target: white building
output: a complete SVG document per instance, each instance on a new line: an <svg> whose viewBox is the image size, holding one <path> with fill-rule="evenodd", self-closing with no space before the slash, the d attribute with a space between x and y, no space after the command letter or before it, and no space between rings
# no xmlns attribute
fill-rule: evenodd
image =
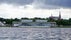
<svg viewBox="0 0 71 40"><path fill-rule="evenodd" d="M15 21L13 23L14 28L15 27L22 25L21 24L21 22Z"/></svg>
<svg viewBox="0 0 71 40"><path fill-rule="evenodd" d="M5 24L0 21L0 26L5 26Z"/></svg>
<svg viewBox="0 0 71 40"><path fill-rule="evenodd" d="M34 22L47 22L49 20L42 20L38 19Z"/></svg>
<svg viewBox="0 0 71 40"><path fill-rule="evenodd" d="M49 20L37 20L39 19L35 20L35 22L32 21L34 20L25 20L23 19L19 22L13 22L13 26L23 26L21 27L26 26L34 26L32 27L36 26L40 27L38 26L44 26L42 27L46 26L47 27L56 26L56 22L46 22Z"/></svg>
<svg viewBox="0 0 71 40"><path fill-rule="evenodd" d="M33 22L33 20L23 19L21 19L21 22Z"/></svg>

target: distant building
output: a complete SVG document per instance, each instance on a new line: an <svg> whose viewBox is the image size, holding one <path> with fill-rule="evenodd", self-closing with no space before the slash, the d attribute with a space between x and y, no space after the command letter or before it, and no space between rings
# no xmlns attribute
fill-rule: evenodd
<svg viewBox="0 0 71 40"><path fill-rule="evenodd" d="M53 20L61 20L61 12L59 12L59 16L58 17L54 16L51 14L51 16L49 18Z"/></svg>
<svg viewBox="0 0 71 40"><path fill-rule="evenodd" d="M5 26L5 24L4 23L0 21L0 26Z"/></svg>
<svg viewBox="0 0 71 40"><path fill-rule="evenodd" d="M29 20L21 19L21 21L19 22L13 22L13 26L20 26L18 27L30 26L34 27L35 26L44 26L42 27L46 26L47 27L56 26L56 22L48 22L48 20L44 20L36 19L34 23L33 20Z"/></svg>
<svg viewBox="0 0 71 40"><path fill-rule="evenodd" d="M15 27L17 27L21 25L21 23L22 22L14 21L12 25Z"/></svg>
<svg viewBox="0 0 71 40"><path fill-rule="evenodd" d="M21 22L33 22L33 20L32 20L28 19L30 20L26 19L21 19Z"/></svg>
<svg viewBox="0 0 71 40"><path fill-rule="evenodd" d="M39 19L35 20L35 22L47 22L49 20L42 20Z"/></svg>

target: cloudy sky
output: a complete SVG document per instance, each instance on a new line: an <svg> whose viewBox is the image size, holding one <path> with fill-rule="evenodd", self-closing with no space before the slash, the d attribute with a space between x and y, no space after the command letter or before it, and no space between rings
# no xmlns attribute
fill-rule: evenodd
<svg viewBox="0 0 71 40"><path fill-rule="evenodd" d="M63 19L64 18L67 19L71 17L71 0L0 0L0 17L7 18L17 18L26 17L30 18L37 17L45 18L51 16L52 13L53 15L54 16L58 16L59 15L59 11L61 11L61 15Z"/></svg>

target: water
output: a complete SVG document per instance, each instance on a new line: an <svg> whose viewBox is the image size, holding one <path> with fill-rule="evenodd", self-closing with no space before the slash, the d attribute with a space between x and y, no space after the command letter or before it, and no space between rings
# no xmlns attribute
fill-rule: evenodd
<svg viewBox="0 0 71 40"><path fill-rule="evenodd" d="M71 28L12 28L2 27L4 28L0 28L0 40L71 40L71 31L70 33L71 29Z"/></svg>

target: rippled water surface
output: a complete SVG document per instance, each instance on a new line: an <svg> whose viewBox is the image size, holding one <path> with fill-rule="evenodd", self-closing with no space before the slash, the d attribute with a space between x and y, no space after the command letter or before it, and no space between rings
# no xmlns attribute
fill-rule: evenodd
<svg viewBox="0 0 71 40"><path fill-rule="evenodd" d="M4 28L0 28L0 40L71 40L71 28L10 28L2 27Z"/></svg>

